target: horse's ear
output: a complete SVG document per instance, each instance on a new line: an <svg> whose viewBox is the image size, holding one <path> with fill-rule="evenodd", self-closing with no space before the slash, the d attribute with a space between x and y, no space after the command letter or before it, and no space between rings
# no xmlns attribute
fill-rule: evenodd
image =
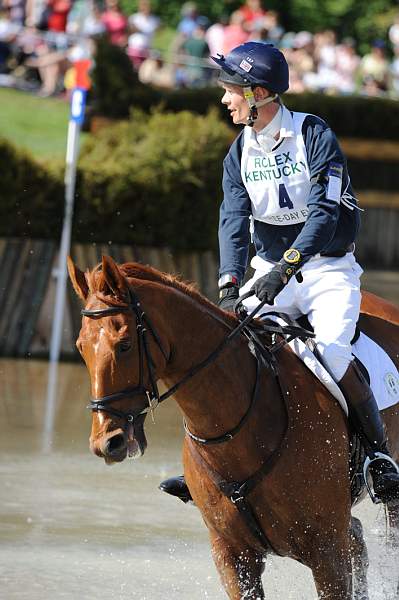
<svg viewBox="0 0 399 600"><path fill-rule="evenodd" d="M87 281L84 273L75 265L70 256L67 256L67 263L69 275L71 281L74 289L77 295L84 301L86 301L89 294L89 289Z"/></svg>
<svg viewBox="0 0 399 600"><path fill-rule="evenodd" d="M102 270L105 281L108 286L113 294L118 298L126 301L128 294L128 285L126 279L119 269L116 263L111 257L107 256L102 256Z"/></svg>

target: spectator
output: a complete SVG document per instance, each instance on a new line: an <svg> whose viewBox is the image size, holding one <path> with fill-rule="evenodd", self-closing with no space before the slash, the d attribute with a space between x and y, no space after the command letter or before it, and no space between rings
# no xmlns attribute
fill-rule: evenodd
<svg viewBox="0 0 399 600"><path fill-rule="evenodd" d="M394 57L392 62L390 66L390 91L395 98L399 97L399 45L394 45Z"/></svg>
<svg viewBox="0 0 399 600"><path fill-rule="evenodd" d="M90 38L105 33L106 29L102 21L101 13L95 0L75 0L73 7L68 16L67 27L67 33L74 37L79 36L77 37Z"/></svg>
<svg viewBox="0 0 399 600"><path fill-rule="evenodd" d="M209 48L205 38L206 30L205 24L199 23L193 33L191 37L186 40L183 44L182 49L190 59L189 63L186 70L188 78L187 82L190 87L199 87L205 85L210 78L211 68L204 66L205 59L209 57Z"/></svg>
<svg viewBox="0 0 399 600"><path fill-rule="evenodd" d="M160 25L160 19L151 13L151 4L149 0L140 0L137 13L131 15L128 20L129 28L131 34L128 39L128 54L137 70L141 63L149 56L149 52L151 48L154 34Z"/></svg>
<svg viewBox="0 0 399 600"><path fill-rule="evenodd" d="M245 31L250 34L257 34L261 29L262 31L264 18L266 14L265 10L263 10L261 0L246 0L245 4L239 9L241 15L243 20L243 27Z"/></svg>
<svg viewBox="0 0 399 600"><path fill-rule="evenodd" d="M25 21L25 8L26 0L2 0L2 7L8 11L8 17L11 22L19 26L23 26Z"/></svg>
<svg viewBox="0 0 399 600"><path fill-rule="evenodd" d="M361 92L367 95L383 95L388 89L390 67L389 66L389 62L386 56L386 46L384 40L378 39L373 42L371 51L361 59L359 71L361 80Z"/></svg>
<svg viewBox="0 0 399 600"><path fill-rule="evenodd" d="M294 48L294 43L296 35L294 32L288 32L283 35L280 44L280 48L284 55L289 66L289 93L301 93L307 90L304 85L302 75L297 69L297 59L296 54L298 49Z"/></svg>
<svg viewBox="0 0 399 600"><path fill-rule="evenodd" d="M41 11L35 24L40 31L49 31L57 33L65 33L68 15L72 5L71 0L46 0L41 3Z"/></svg>
<svg viewBox="0 0 399 600"><path fill-rule="evenodd" d="M356 86L356 78L360 63L360 57L357 55L355 47L355 41L351 38L345 38L337 48L336 53L336 65L337 75L336 88L337 92L344 94L351 94L355 92Z"/></svg>
<svg viewBox="0 0 399 600"><path fill-rule="evenodd" d="M11 51L12 45L16 39L21 27L10 19L10 9L0 9L0 74L5 74L9 72L8 61L11 56ZM6 81L3 77L2 81Z"/></svg>
<svg viewBox="0 0 399 600"><path fill-rule="evenodd" d="M336 89L337 81L336 65L337 59L336 53L337 43L335 31L329 30L325 30L314 36L314 41L315 45L314 50L314 54L317 66L317 89L320 91L333 91Z"/></svg>
<svg viewBox="0 0 399 600"><path fill-rule="evenodd" d="M209 47L209 51L211 56L216 56L223 53L225 29L229 21L228 15L224 14L220 18L217 22L211 25L207 30L205 37Z"/></svg>
<svg viewBox="0 0 399 600"><path fill-rule="evenodd" d="M399 45L399 13L397 13L394 20L393 24L390 27L388 31L388 37L394 48Z"/></svg>
<svg viewBox="0 0 399 600"><path fill-rule="evenodd" d="M315 85L314 81L316 76L315 71L316 67L314 57L314 52L313 37L311 33L307 31L302 31L297 33L292 41L293 49L291 56L291 63L294 68L292 76L293 84L293 89L296 89L296 93L300 93L302 85L306 89Z"/></svg>
<svg viewBox="0 0 399 600"><path fill-rule="evenodd" d="M63 88L62 78L67 69L68 64L66 51L51 49L45 42L41 42L36 51L36 56L34 55L25 61L26 66L35 68L38 70L42 84L37 94L42 97L47 97L55 95L60 92Z"/></svg>
<svg viewBox="0 0 399 600"><path fill-rule="evenodd" d="M262 23L262 28L259 30L257 38L254 34L251 35L251 39L258 39L263 41L267 43L270 43L278 47L281 39L284 33L284 28L280 25L279 20L279 14L275 11L268 11L263 18Z"/></svg>
<svg viewBox="0 0 399 600"><path fill-rule="evenodd" d="M231 14L229 25L226 26L224 33L224 37L223 54L225 55L229 53L232 49L248 40L248 32L244 30L243 25L244 21L244 17L241 11L237 10Z"/></svg>
<svg viewBox="0 0 399 600"><path fill-rule="evenodd" d="M41 82L41 86L38 92L39 95L45 97L55 95L63 89L62 79L68 65L67 57L68 41L66 34L66 27L68 15L73 3L69 0L46 0L42 7L43 11L41 15L39 24L41 29L46 31L45 35L39 38L35 44L32 54L24 63L27 66L38 70Z"/></svg>
<svg viewBox="0 0 399 600"><path fill-rule="evenodd" d="M45 6L45 0L26 0L25 7L25 23L27 27L36 27L36 26L43 11Z"/></svg>
<svg viewBox="0 0 399 600"><path fill-rule="evenodd" d="M111 43L118 46L125 47L127 43L127 29L128 23L127 19L120 8L118 0L106 0L106 8L102 15L101 19L106 29Z"/></svg>
<svg viewBox="0 0 399 600"><path fill-rule="evenodd" d="M163 88L173 88L175 84L175 77L174 68L169 63L169 65L164 62L159 52L152 52L150 56L143 61L138 70L138 76L140 81L145 84L149 84Z"/></svg>
<svg viewBox="0 0 399 600"><path fill-rule="evenodd" d="M188 38L192 36L197 25L198 14L197 5L193 2L186 2L182 7L181 12L182 18L178 25L177 31L179 35L185 38Z"/></svg>

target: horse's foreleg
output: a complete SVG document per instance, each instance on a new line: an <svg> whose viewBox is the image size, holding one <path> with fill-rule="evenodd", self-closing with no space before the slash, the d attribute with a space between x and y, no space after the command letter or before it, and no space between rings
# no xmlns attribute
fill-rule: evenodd
<svg viewBox="0 0 399 600"><path fill-rule="evenodd" d="M223 585L226 592L230 600L264 600L264 593L261 579L261 575L264 569L264 562L261 556L251 549L235 550L222 538L212 531L210 534L213 558Z"/></svg>
<svg viewBox="0 0 399 600"><path fill-rule="evenodd" d="M339 545L332 540L321 540L315 549L313 560L308 565L312 570L313 575L316 587L320 600L352 600L352 575L350 549L349 539Z"/></svg>
<svg viewBox="0 0 399 600"><path fill-rule="evenodd" d="M369 598L368 592L367 573L369 565L368 554L363 535L363 528L359 519L352 517L351 524L351 547L353 575L353 600L368 600Z"/></svg>

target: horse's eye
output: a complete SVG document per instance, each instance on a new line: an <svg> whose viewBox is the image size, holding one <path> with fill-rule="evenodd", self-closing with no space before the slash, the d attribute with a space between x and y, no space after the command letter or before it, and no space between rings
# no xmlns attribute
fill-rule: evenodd
<svg viewBox="0 0 399 600"><path fill-rule="evenodd" d="M121 352L128 352L131 348L131 341L128 339L123 339L118 343L118 347L120 351Z"/></svg>

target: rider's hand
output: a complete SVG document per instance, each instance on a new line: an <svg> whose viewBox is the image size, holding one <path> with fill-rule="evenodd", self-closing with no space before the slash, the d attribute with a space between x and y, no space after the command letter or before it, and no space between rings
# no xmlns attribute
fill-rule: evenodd
<svg viewBox="0 0 399 600"><path fill-rule="evenodd" d="M272 305L274 300L294 274L297 276L298 282L302 282L302 277L298 270L302 262L301 254L295 249L290 249L285 252L283 257L273 268L270 272L257 280L253 285L251 289L260 301L266 301L266 303Z"/></svg>
<svg viewBox="0 0 399 600"><path fill-rule="evenodd" d="M266 303L272 305L276 296L281 292L285 285L281 275L280 271L276 266L267 274L259 278L253 285L251 289L260 301L266 301Z"/></svg>
<svg viewBox="0 0 399 600"><path fill-rule="evenodd" d="M230 285L220 290L220 298L218 303L219 307L224 310L233 312L235 303L239 297L239 287L236 285Z"/></svg>

